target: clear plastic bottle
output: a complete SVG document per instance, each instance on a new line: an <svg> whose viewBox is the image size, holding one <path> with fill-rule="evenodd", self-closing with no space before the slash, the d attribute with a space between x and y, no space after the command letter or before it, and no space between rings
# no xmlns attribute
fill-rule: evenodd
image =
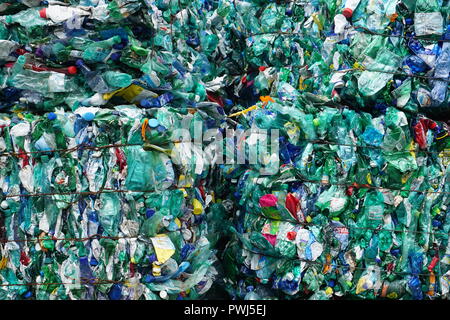
<svg viewBox="0 0 450 320"><path fill-rule="evenodd" d="M94 92L105 93L111 91L106 83L103 79L100 73L92 71L82 60L77 60L76 64L78 68L84 76L88 85Z"/></svg>
<svg viewBox="0 0 450 320"><path fill-rule="evenodd" d="M434 77L443 79L448 81L450 72L450 42L443 42L441 53L437 59L434 75ZM431 92L431 96L433 105L438 105L442 104L445 100L449 83L446 81L433 80L433 88ZM445 39L450 40L450 24L447 28L447 31L445 35Z"/></svg>
<svg viewBox="0 0 450 320"><path fill-rule="evenodd" d="M66 75L62 73L54 72L37 72L25 69L14 77L12 83L16 88L23 89L34 90L46 95L50 93L63 92L70 92L76 90L78 87L72 79L68 79Z"/></svg>
<svg viewBox="0 0 450 320"><path fill-rule="evenodd" d="M71 7L56 5L51 5L46 8L42 8L39 12L40 17L44 19L50 19L54 22L56 23L60 23L65 21L71 18L72 16L77 15L89 15L89 12L80 9L75 7Z"/></svg>
<svg viewBox="0 0 450 320"><path fill-rule="evenodd" d="M103 76L106 82L110 87L119 88L125 87L129 86L132 82L132 76L126 73L117 72L113 71L108 71L103 74Z"/></svg>
<svg viewBox="0 0 450 320"><path fill-rule="evenodd" d="M40 17L39 12L36 8L29 8L29 9L21 11L13 15L5 16L2 20L7 24L18 24L24 27L29 28L47 25L48 22Z"/></svg>
<svg viewBox="0 0 450 320"><path fill-rule="evenodd" d="M89 62L105 62L108 58L111 52L112 52L112 48L115 44L119 44L122 40L121 40L120 36L114 36L106 40L98 41L88 45L84 51L82 55L83 59Z"/></svg>
<svg viewBox="0 0 450 320"><path fill-rule="evenodd" d="M26 60L25 56L21 55L23 56L19 56L17 60L14 64L10 71L10 73L9 77L7 81L10 86L17 74L21 72L23 70Z"/></svg>

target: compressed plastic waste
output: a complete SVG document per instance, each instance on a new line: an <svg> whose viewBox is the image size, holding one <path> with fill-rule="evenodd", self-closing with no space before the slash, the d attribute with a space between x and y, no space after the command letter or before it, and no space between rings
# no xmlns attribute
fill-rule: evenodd
<svg viewBox="0 0 450 320"><path fill-rule="evenodd" d="M201 146L177 142L174 135L177 128L193 134L199 123L206 129L226 124L221 100L213 93L222 87L221 79L212 77L212 66L204 52L194 50L186 43L174 46L172 41L181 41L194 26L176 25L177 34L173 36L171 14L184 21L188 12L193 20L202 21L201 13L194 10L197 3L181 3L121 1L81 1L67 3L52 1L22 1L0 5L0 36L1 92L0 107L3 111L1 123L1 219L2 241L0 269L3 299L199 299L208 292L217 276L216 244L220 239L227 214L212 188L212 168L200 157ZM209 55L216 48L209 46Z"/></svg>
<svg viewBox="0 0 450 320"><path fill-rule="evenodd" d="M342 1L286 3L253 2L244 8L244 2L236 2L232 9L242 16L241 28L246 34L245 60L248 65L246 76L236 79L234 92L237 104L232 115L243 129L279 129L279 163L269 153L261 153L258 164L231 164L222 166L229 185L233 186L229 197L236 205L233 231L234 235L223 255L227 286L232 297L240 299L336 299L340 298L393 299L431 299L448 298L448 220L447 205L448 127L446 123L432 120L417 112L427 112L427 108L448 108L448 73L441 61L446 61L448 8L440 2L410 1ZM256 141L256 134L245 139L238 148L246 149L249 157L252 149L264 146L264 141ZM266 94L273 98L268 104L257 100Z"/></svg>
<svg viewBox="0 0 450 320"><path fill-rule="evenodd" d="M322 106L312 110L306 106L312 102L306 99L303 107L297 100L285 101L274 99L263 108L263 103L258 103L256 109L240 116L242 126L255 129L280 128L279 159L275 162L262 153L260 161L255 165L227 164L223 169L229 181L236 181L229 197L237 200L232 239L224 253L226 281L231 295L243 299L249 299L249 295L272 299L276 298L329 299L342 297L349 298L433 299L447 297L448 255L448 147L448 127L446 123L434 121L423 116L408 118L404 112L389 106L384 115L375 116L359 111ZM249 135L240 146L248 152L264 142Z"/></svg>
<svg viewBox="0 0 450 320"><path fill-rule="evenodd" d="M11 117L2 113L1 128L1 158L2 262L0 272L4 286L1 292L2 299L167 299L198 298L210 288L217 273L213 265L216 259L214 245L220 232L217 226L208 228L209 220L205 215L211 208L216 219L220 219L220 206L214 203L214 193L206 190L190 167L176 166L162 149L150 136L154 128L143 128L142 123L159 122L158 129L167 131L170 125L176 126L183 117L159 108L152 119L147 119L141 110L132 105L124 105L109 109L79 107L75 112L65 112L61 109L41 116L29 114ZM27 283L40 283L37 287L26 287Z"/></svg>
<svg viewBox="0 0 450 320"><path fill-rule="evenodd" d="M54 1L25 0L0 4L0 65L1 153L0 184L2 191L0 224L2 241L0 267L2 299L201 299L215 282L225 285L232 298L252 300L274 298L330 299L347 298L435 299L449 297L449 216L447 208L448 125L428 113L448 108L450 13L447 1L425 0L267 1L263 0L177 1L92 0ZM227 137L217 144L211 138L189 143L199 129L215 133L261 129L271 133L264 140L258 132ZM221 257L223 275L217 276L215 253L225 235L229 240ZM228 160L242 155L243 161L220 163L217 157L220 143ZM176 138L178 128L186 131Z"/></svg>
<svg viewBox="0 0 450 320"><path fill-rule="evenodd" d="M238 1L230 7L229 17L234 14L238 26L246 40L244 60L248 65L245 77L240 76L241 83L237 88L248 87L253 93L253 104L259 96L269 94L282 98L305 92L333 98L335 102L357 107L368 111L388 105L416 112L429 107L448 108L448 64L444 65L439 62L447 61L447 45L449 38L447 23L448 6L438 1L381 1L377 2L351 0L347 1L330 1L280 4L267 1L250 2Z"/></svg>

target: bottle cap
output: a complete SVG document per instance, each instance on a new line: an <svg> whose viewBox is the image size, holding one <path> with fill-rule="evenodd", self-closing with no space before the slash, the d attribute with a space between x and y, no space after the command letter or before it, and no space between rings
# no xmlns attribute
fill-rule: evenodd
<svg viewBox="0 0 450 320"><path fill-rule="evenodd" d="M152 119L149 119L148 124L151 128L155 128L158 127L159 123L160 122L156 119L154 118L150 118Z"/></svg>
<svg viewBox="0 0 450 320"><path fill-rule="evenodd" d="M77 74L77 70L76 66L69 66L67 69L69 74L73 75Z"/></svg>
<svg viewBox="0 0 450 320"><path fill-rule="evenodd" d="M147 209L146 212L146 216L147 218L151 218L155 213L155 210L151 209Z"/></svg>
<svg viewBox="0 0 450 320"><path fill-rule="evenodd" d="M47 17L46 12L46 8L42 8L39 12L39 14L41 18L46 19Z"/></svg>
<svg viewBox="0 0 450 320"><path fill-rule="evenodd" d="M295 231L291 231L287 233L287 238L292 241L293 240L296 238L297 234Z"/></svg>
<svg viewBox="0 0 450 320"><path fill-rule="evenodd" d="M44 57L44 53L43 51L40 47L35 50L35 55L40 57Z"/></svg>
<svg viewBox="0 0 450 320"><path fill-rule="evenodd" d="M9 206L8 202L4 200L5 201L2 201L0 205L1 207L1 208L5 209L9 207Z"/></svg>
<svg viewBox="0 0 450 320"><path fill-rule="evenodd" d="M97 266L98 264L98 262L96 258L94 257L92 257L90 261L90 265L93 266Z"/></svg>
<svg viewBox="0 0 450 320"><path fill-rule="evenodd" d="M27 53L27 50L20 48L16 50L16 53L19 55L23 55Z"/></svg>
<svg viewBox="0 0 450 320"><path fill-rule="evenodd" d="M91 112L86 112L86 113L82 115L82 118L87 121L92 121L95 117L95 115Z"/></svg>
<svg viewBox="0 0 450 320"><path fill-rule="evenodd" d="M47 116L48 119L51 120L55 120L57 117L55 113L54 112L50 112Z"/></svg>
<svg viewBox="0 0 450 320"><path fill-rule="evenodd" d="M159 133L163 133L164 132L168 130L163 126L161 125L158 125L157 128L156 128Z"/></svg>
<svg viewBox="0 0 450 320"><path fill-rule="evenodd" d="M120 59L121 55L121 53L117 52L114 53L110 55L112 56L110 56L111 60L116 61Z"/></svg>
<svg viewBox="0 0 450 320"><path fill-rule="evenodd" d="M166 291L162 290L162 292L161 290L159 294L161 298L162 299L166 299L168 295Z"/></svg>
<svg viewBox="0 0 450 320"><path fill-rule="evenodd" d="M439 220L435 219L433 219L432 222L432 226L434 227L438 227L442 224L441 223Z"/></svg>
<svg viewBox="0 0 450 320"><path fill-rule="evenodd" d="M349 8L344 8L342 12L342 13L347 19L352 17L353 13L353 10Z"/></svg>

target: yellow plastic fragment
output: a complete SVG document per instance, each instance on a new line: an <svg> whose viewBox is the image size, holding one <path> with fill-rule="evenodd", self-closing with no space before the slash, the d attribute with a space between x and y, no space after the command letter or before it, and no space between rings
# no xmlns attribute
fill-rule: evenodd
<svg viewBox="0 0 450 320"><path fill-rule="evenodd" d="M199 215L203 213L203 207L200 201L196 199L193 199L192 204L193 202L194 211L192 212L196 215Z"/></svg>

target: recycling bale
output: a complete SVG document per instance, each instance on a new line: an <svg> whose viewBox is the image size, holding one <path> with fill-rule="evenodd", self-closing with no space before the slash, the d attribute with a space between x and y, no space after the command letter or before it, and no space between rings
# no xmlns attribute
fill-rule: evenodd
<svg viewBox="0 0 450 320"><path fill-rule="evenodd" d="M172 142L169 133L169 128L180 126L183 117L164 108L157 109L152 118L146 118L144 111L133 105L124 105L109 109L79 107L75 112L66 112L61 109L41 116L29 113L16 115L2 114L1 130L2 246L1 272L4 286L1 293L3 299L198 299L211 287L216 276L215 236L209 236L208 232L220 234L220 230L209 228L207 215L212 205L219 219L222 211L214 203L214 192L206 189L200 178L189 166L176 166L171 159ZM200 173L207 174L206 166Z"/></svg>
<svg viewBox="0 0 450 320"><path fill-rule="evenodd" d="M340 298L389 299L438 299L447 297L448 264L445 257L448 253L447 185L448 181L448 127L446 123L434 121L423 116L412 118L394 107L387 108L386 114L375 117L368 113L345 109L321 107L310 113L310 107L298 105L297 100L285 101L276 98L266 104L259 102L254 110L240 116L240 123L247 128L281 128L278 142L279 158L271 162L261 152L258 164L241 165L231 164L224 166L228 181L235 182L230 197L236 201L234 224L230 230L234 235L223 255L227 286L231 295L240 299L336 299ZM263 142L250 135L236 148L250 150Z"/></svg>

